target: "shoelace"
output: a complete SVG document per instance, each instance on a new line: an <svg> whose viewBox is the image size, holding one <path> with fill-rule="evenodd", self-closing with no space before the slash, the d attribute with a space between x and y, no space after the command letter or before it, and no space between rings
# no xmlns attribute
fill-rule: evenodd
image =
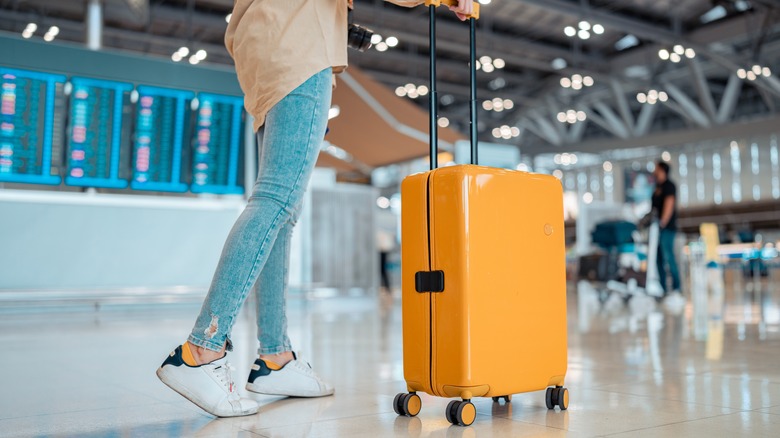
<svg viewBox="0 0 780 438"><path fill-rule="evenodd" d="M215 373L218 377L224 386L228 389L229 397L232 398L239 398L234 382L232 378L232 371L235 371L235 368L229 362L225 362L224 365L221 365L214 368Z"/></svg>

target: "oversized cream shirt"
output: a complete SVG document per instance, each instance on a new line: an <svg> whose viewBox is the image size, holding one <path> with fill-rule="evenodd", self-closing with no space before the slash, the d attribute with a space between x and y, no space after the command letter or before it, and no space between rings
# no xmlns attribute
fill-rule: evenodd
<svg viewBox="0 0 780 438"><path fill-rule="evenodd" d="M342 71L347 67L347 10L348 0L236 0L231 19L226 30L225 41L227 49L235 62L239 83L245 95L245 108L255 118L254 129L258 130L263 125L267 112L283 98L313 75L330 66L336 74ZM386 0L399 5L411 7L423 3L423 0Z"/></svg>

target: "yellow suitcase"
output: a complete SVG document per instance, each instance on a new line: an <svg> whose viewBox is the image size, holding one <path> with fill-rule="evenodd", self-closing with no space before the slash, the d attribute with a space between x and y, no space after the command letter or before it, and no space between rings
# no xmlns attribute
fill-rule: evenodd
<svg viewBox="0 0 780 438"><path fill-rule="evenodd" d="M395 396L393 408L400 415L416 416L421 408L420 392L442 397L461 398L450 403L445 413L451 423L466 426L474 421L477 412L470 400L474 397L493 397L494 402L511 402L511 394L547 389L545 399L548 409L568 407L568 390L563 387L567 366L567 331L563 196L561 182L552 176L472 165L461 165L436 169L436 129L431 123L432 171L407 177L402 184L402 246L404 374L408 392ZM472 161L476 163L476 107L472 104ZM435 57L435 15L431 7L431 57ZM474 19L472 19L472 66L474 57ZM436 119L436 107L431 104L432 121ZM476 102L474 81L472 75L472 96Z"/></svg>

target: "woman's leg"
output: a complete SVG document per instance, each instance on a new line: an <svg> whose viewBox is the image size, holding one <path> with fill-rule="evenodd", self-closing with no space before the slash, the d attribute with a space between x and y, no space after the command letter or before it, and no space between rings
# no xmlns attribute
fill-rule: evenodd
<svg viewBox="0 0 780 438"><path fill-rule="evenodd" d="M255 287L255 292L257 299L257 319L259 348L258 355L273 355L293 351L287 333L286 296L289 272L290 243L294 225L294 222L287 222L280 231L268 260L262 271ZM284 361L274 360L278 363Z"/></svg>
<svg viewBox="0 0 780 438"><path fill-rule="evenodd" d="M276 241L282 230L293 223L318 156L326 128L331 98L331 69L329 68L313 76L279 102L267 115L260 161L260 171L247 206L229 234L208 294L188 340L192 344L217 352L226 347L231 348L229 337L235 318L250 289L254 286L276 246ZM266 332L276 338L271 348L285 348L286 338L282 315L277 314L268 318ZM277 277L275 281L276 286L260 292L265 297L283 301L285 280ZM272 268L267 275L278 275L278 269ZM273 262L288 257L276 254Z"/></svg>

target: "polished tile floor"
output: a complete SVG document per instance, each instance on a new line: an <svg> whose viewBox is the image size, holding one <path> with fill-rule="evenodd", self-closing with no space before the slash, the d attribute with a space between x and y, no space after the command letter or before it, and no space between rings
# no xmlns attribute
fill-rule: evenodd
<svg viewBox="0 0 780 438"><path fill-rule="evenodd" d="M669 309L641 299L629 302L584 284L572 286L569 293L569 370L566 383L571 395L569 411L547 411L542 392L516 395L511 405L494 404L486 398L475 401L478 417L471 428L450 426L442 414L447 401L423 395L423 411L418 418L398 418L393 412L390 401L403 388L400 301L371 296L290 298L290 336L321 373L336 384L337 395L319 400L263 398L260 414L237 419L215 419L160 384L153 372L171 349L185 337L199 307L189 304L105 308L100 311L0 314L0 436L101 437L379 437L400 436L423 437L637 436L780 437L780 288L765 281L754 288L728 291L723 319L710 317L706 334L693 323L706 309L688 304ZM241 380L247 375L254 351L252 316L244 311L233 334L236 350L231 359Z"/></svg>

